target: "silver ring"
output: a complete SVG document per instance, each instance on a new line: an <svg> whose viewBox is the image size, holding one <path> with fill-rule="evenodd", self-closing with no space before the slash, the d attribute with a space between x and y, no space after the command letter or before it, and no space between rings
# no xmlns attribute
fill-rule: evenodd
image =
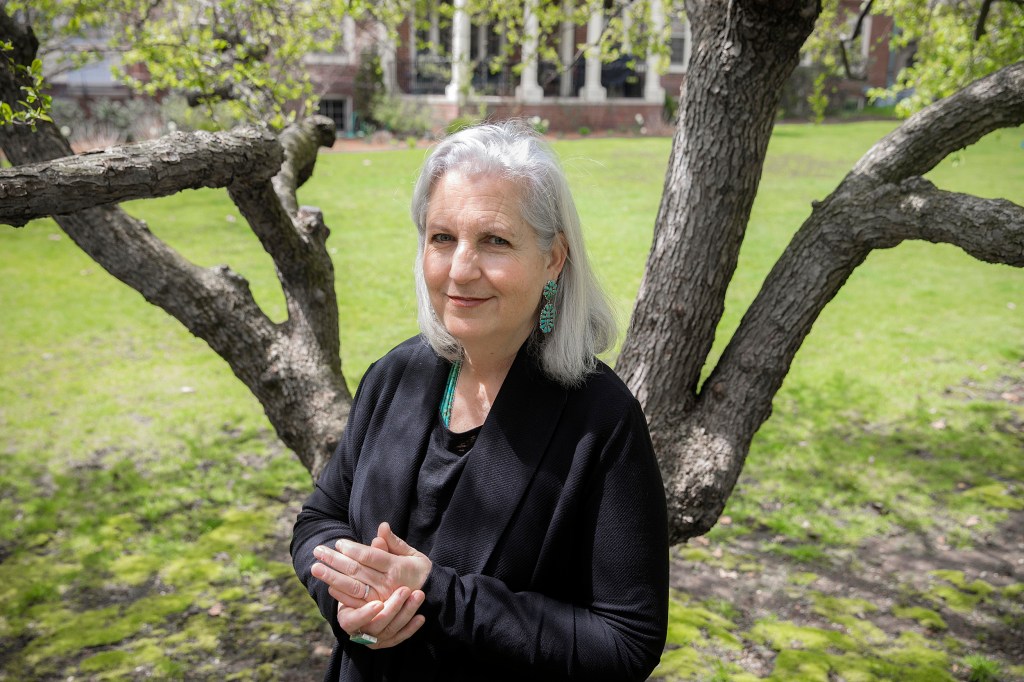
<svg viewBox="0 0 1024 682"><path fill-rule="evenodd" d="M364 602L366 600L369 594L370 590L370 586L367 584L365 584L365 589L363 597Z"/></svg>

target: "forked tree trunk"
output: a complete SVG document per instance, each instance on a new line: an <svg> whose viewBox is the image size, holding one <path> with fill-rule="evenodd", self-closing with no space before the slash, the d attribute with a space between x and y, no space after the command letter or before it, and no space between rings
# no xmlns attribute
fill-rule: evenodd
<svg viewBox="0 0 1024 682"><path fill-rule="evenodd" d="M981 260L1024 266L1024 210L1014 204L940 191L919 177L948 155L995 129L1024 123L1024 63L1011 66L922 111L869 151L832 195L816 206L775 266L708 379L697 387L712 345L756 191L782 85L796 64L800 48L820 8L812 1L771 1L688 2L694 45L652 248L627 338L616 367L644 405L667 491L671 540L678 541L707 532L718 519L742 469L754 434L770 415L772 402L796 353L820 313L872 249L891 247L908 238L955 244Z"/></svg>
<svg viewBox="0 0 1024 682"><path fill-rule="evenodd" d="M798 63L800 48L812 30L821 5L816 1L690 0L685 6L693 37L690 61L680 100L680 114L649 257L626 341L615 367L645 407L669 496L670 526L676 540L706 531L720 515L743 463L741 439L733 428L711 433L695 420L698 382L724 309L725 293L732 278L758 186L783 84Z"/></svg>

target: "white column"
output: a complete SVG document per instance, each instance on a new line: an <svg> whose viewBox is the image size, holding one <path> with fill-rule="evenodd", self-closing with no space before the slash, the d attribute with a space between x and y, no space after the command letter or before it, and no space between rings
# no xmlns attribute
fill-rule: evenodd
<svg viewBox="0 0 1024 682"><path fill-rule="evenodd" d="M660 103L664 102L665 91L661 84L661 68L662 60L660 56L653 54L649 53L646 60L646 69L644 91L644 101ZM665 22L662 0L650 0L650 6L652 29L654 36L660 36L664 30Z"/></svg>
<svg viewBox="0 0 1024 682"><path fill-rule="evenodd" d="M452 75L451 80L445 90L446 100L463 104L469 93L469 68L471 37L471 27L468 15L466 11L466 0L454 0L454 6L455 10L452 23L451 70Z"/></svg>
<svg viewBox="0 0 1024 682"><path fill-rule="evenodd" d="M572 86L573 58L575 54L575 25L569 18L572 12L573 6L572 0L563 0L563 15L568 18L562 20L560 43L560 59L562 67L559 90L559 96L568 98L572 93Z"/></svg>
<svg viewBox="0 0 1024 682"><path fill-rule="evenodd" d="M520 83L517 87L515 93L518 100L524 102L540 102L543 98L543 90L538 82L538 44L539 22L534 6L535 0L527 0L524 10L524 39L521 47L523 68L521 72Z"/></svg>
<svg viewBox="0 0 1024 682"><path fill-rule="evenodd" d="M489 55L488 54L488 42L490 25L487 23L481 23L477 28L477 35L478 49L476 58L479 64L485 64Z"/></svg>
<svg viewBox="0 0 1024 682"><path fill-rule="evenodd" d="M437 56L440 39L439 12L436 3L430 9L429 21L430 21L428 32L428 51L433 56Z"/></svg>
<svg viewBox="0 0 1024 682"><path fill-rule="evenodd" d="M585 55L586 60L585 79L584 87L580 92L580 99L584 101L599 102L607 99L607 91L601 84L601 64L599 43L604 27L603 2L599 1L592 3L587 26L587 45Z"/></svg>
<svg viewBox="0 0 1024 682"><path fill-rule="evenodd" d="M356 26L354 18L350 14L345 14L342 19L342 45L345 55L350 62L354 63L358 60L359 54L356 43Z"/></svg>
<svg viewBox="0 0 1024 682"><path fill-rule="evenodd" d="M410 93L416 93L416 82L418 79L418 67L417 40L416 17L414 9L407 17L409 28L409 38L407 42L408 57L411 82Z"/></svg>
<svg viewBox="0 0 1024 682"><path fill-rule="evenodd" d="M394 94L398 91L397 84L397 70L396 47L394 40L390 37L386 28L380 23L377 32L377 39L380 51L380 60L385 91L390 94Z"/></svg>

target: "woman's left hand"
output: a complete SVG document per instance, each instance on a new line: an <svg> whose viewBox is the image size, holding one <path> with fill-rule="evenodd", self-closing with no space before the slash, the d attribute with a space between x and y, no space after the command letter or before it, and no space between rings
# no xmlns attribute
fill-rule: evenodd
<svg viewBox="0 0 1024 682"><path fill-rule="evenodd" d="M317 557L324 564L347 578L369 586L371 590L382 599L386 599L400 587L407 587L411 590L419 590L423 585L433 565L427 556L411 547L392 532L388 523L384 522L379 526L378 535L369 546L347 540L339 540L336 544L337 552L327 551Z"/></svg>

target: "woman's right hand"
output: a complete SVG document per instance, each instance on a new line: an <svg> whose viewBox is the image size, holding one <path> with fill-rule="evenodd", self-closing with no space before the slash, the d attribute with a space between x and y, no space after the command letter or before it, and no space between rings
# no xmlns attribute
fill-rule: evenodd
<svg viewBox="0 0 1024 682"><path fill-rule="evenodd" d="M372 601L356 608L348 607L339 601L337 615L338 625L351 636L359 633L372 635L377 638L377 642L366 646L372 649L380 649L392 647L406 640L422 627L425 622L424 616L415 614L425 598L421 590L411 590L406 587L400 587L385 601Z"/></svg>

